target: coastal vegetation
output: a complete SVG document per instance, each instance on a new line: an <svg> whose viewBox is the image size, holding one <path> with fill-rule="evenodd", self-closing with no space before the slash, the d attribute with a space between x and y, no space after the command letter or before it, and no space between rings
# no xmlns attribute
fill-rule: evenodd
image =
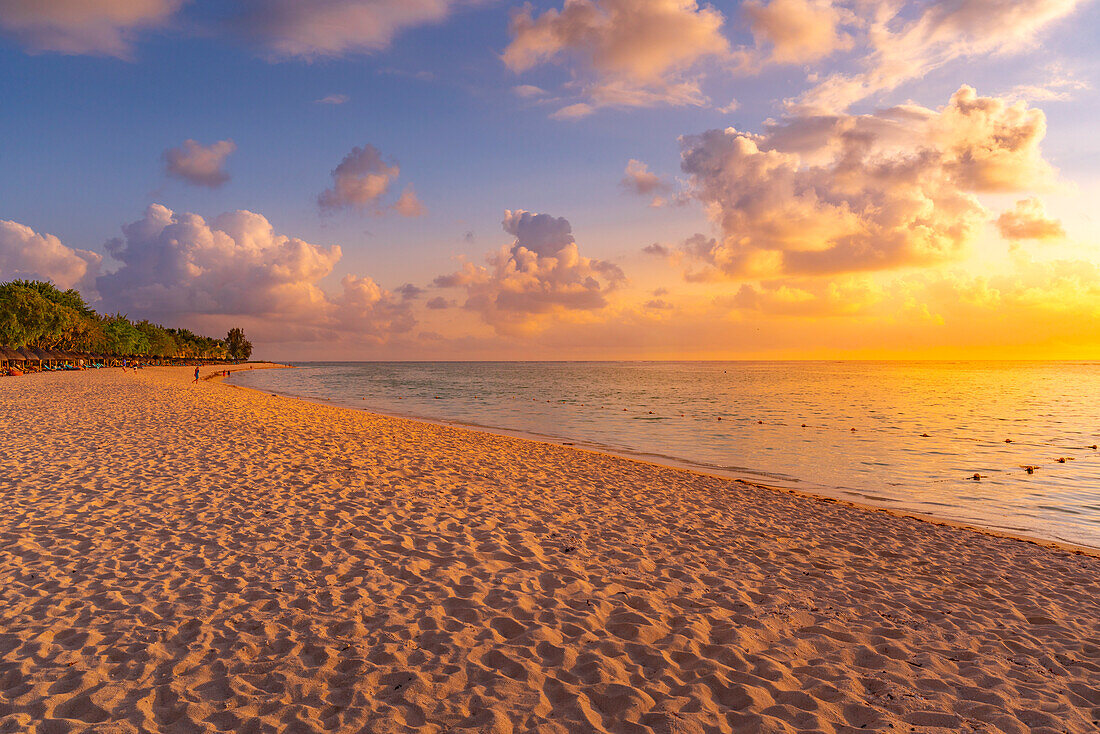
<svg viewBox="0 0 1100 734"><path fill-rule="evenodd" d="M240 328L231 330L224 340L196 334L186 329L165 327L146 320L135 322L122 314L99 314L86 303L80 293L73 289L62 291L49 281L14 280L0 285L0 344L12 348L26 347L107 355L167 358L229 359L244 360L250 356L252 346Z"/></svg>

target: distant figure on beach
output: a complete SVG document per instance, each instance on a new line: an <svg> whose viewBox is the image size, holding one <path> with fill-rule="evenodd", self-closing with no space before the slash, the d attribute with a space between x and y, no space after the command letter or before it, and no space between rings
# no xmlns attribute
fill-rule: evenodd
<svg viewBox="0 0 1100 734"><path fill-rule="evenodd" d="M194 378L193 382L196 383L199 381L199 368L197 365L195 368L194 374Z"/></svg>
<svg viewBox="0 0 1100 734"><path fill-rule="evenodd" d="M127 359L123 359L122 364L122 368L124 372L127 371Z"/></svg>

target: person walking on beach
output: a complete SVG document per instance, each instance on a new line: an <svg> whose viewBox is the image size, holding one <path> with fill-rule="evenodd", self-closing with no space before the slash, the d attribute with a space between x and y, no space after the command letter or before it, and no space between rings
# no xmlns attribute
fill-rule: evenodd
<svg viewBox="0 0 1100 734"><path fill-rule="evenodd" d="M195 368L194 374L194 378L193 382L196 383L199 381L199 368L197 365Z"/></svg>

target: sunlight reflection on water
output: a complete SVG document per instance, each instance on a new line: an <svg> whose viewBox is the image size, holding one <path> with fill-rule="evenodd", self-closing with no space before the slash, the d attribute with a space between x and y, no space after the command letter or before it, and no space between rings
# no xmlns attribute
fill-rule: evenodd
<svg viewBox="0 0 1100 734"><path fill-rule="evenodd" d="M709 471L1058 540L1100 547L1100 452L1088 447L1100 441L1100 363L1082 362L557 362L553 363L308 363L295 370L261 370L235 374L233 380L243 385L377 411L511 431L669 463L681 463Z"/></svg>

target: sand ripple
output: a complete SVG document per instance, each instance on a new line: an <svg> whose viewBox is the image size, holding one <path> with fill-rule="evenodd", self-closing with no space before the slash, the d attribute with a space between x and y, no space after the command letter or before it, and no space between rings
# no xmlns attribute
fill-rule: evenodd
<svg viewBox="0 0 1100 734"><path fill-rule="evenodd" d="M1085 555L572 449L341 410L207 382L191 385L183 368L46 375L0 381L0 732L848 732L853 731L1096 732L1100 722L1100 560Z"/></svg>

